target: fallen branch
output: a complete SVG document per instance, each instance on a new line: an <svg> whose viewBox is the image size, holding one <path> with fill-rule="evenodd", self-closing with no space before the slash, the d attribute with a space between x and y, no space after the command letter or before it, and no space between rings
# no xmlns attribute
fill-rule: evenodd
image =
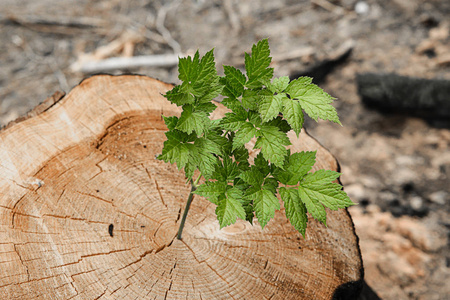
<svg viewBox="0 0 450 300"><path fill-rule="evenodd" d="M79 34L81 30L95 29L97 30L102 29L106 26L106 22L97 18L86 17L70 18L58 16L51 16L45 15L41 16L25 15L15 15L6 13L6 15L0 15L0 24L12 23L35 31L68 35L75 34Z"/></svg>
<svg viewBox="0 0 450 300"><path fill-rule="evenodd" d="M340 15L345 13L345 9L330 2L326 0L311 0L312 3L323 8L324 9L330 12L335 13Z"/></svg>
<svg viewBox="0 0 450 300"><path fill-rule="evenodd" d="M376 74L368 73L366 74L358 74L356 80L358 91L363 103L370 108L375 108L383 112L394 113L401 113L421 117L432 122L432 124L440 127L444 126L446 127L450 126L450 100L448 96L450 93L450 81L441 79L434 79L416 78L401 76L394 74Z"/></svg>
<svg viewBox="0 0 450 300"><path fill-rule="evenodd" d="M116 70L131 69L142 67L171 67L177 65L179 55L175 54L164 54L160 55L149 55L145 56L125 57L117 57L105 59L97 61L86 62L86 63L74 66L73 66L72 70L76 72L91 73L96 73Z"/></svg>

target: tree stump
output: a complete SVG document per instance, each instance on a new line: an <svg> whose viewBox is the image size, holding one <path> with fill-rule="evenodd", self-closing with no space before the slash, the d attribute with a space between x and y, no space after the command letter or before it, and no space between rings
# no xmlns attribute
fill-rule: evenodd
<svg viewBox="0 0 450 300"><path fill-rule="evenodd" d="M166 127L160 114L177 115L181 110L170 103L161 95L173 86L145 76L113 76L101 75L86 79L65 96L57 95L37 107L28 118L0 130L0 299L354 299L359 294L363 280L362 261L352 221L346 210L328 211L328 228L310 218L305 239L292 227L281 210L264 230L243 221L221 230L215 215L215 205L197 195L193 201L181 241L175 238L190 186L185 184L184 173L172 165L154 159L162 150ZM292 133L293 151L318 150L315 170L322 168L337 170L338 166L332 155L303 131L298 141ZM214 116L223 115L226 109L219 104Z"/></svg>

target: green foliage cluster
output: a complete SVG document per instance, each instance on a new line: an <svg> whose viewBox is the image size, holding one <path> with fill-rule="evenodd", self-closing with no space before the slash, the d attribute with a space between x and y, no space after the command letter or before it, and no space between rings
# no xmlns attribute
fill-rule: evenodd
<svg viewBox="0 0 450 300"><path fill-rule="evenodd" d="M310 172L315 162L316 152L291 153L286 147L291 144L286 132L293 130L298 138L304 122L304 112L316 122L319 118L340 124L336 111L332 105L333 98L313 83L311 78L303 77L290 81L288 77L273 78L273 68L269 68L271 61L268 39L253 45L251 54L245 53L245 74L235 67L224 66L224 76L218 76L212 50L200 57L198 50L193 57L180 58L178 68L181 84L166 93L165 98L183 109L180 117L163 117L168 128L162 152L157 159L176 164L179 169L184 169L187 178L191 180L197 169L206 181L197 187L194 193L202 196L217 205L216 212L221 228L235 223L237 218L252 222L255 215L263 229L280 207L277 192L283 200L287 217L295 228L304 236L307 225L307 211L316 219L326 224L325 206L333 210L354 205L340 185L332 182L341 174L328 170ZM220 95L225 97L222 103L232 111L219 120L210 120L209 116L217 107L211 101ZM253 138L257 138L253 149L260 150L253 163L249 164L249 151L245 146Z"/></svg>

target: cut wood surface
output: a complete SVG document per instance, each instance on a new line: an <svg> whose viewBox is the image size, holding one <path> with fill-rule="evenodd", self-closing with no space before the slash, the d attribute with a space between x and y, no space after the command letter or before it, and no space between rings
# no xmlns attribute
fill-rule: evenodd
<svg viewBox="0 0 450 300"><path fill-rule="evenodd" d="M190 188L185 182L184 173L172 165L154 159L162 150L166 128L161 115L179 115L181 110L161 96L173 86L144 76L113 76L101 75L86 79L64 97L58 96L36 108L37 113L0 131L0 299L333 299L355 299L362 285L362 263L358 243L351 218L346 210L328 211L328 228L310 218L305 239L292 227L281 210L265 228L242 221L221 230L215 215L215 205L196 195L191 207L181 241L175 238ZM318 150L315 170L324 168L338 170L338 165L332 155L303 131L298 141L292 132L291 137L293 151ZM220 104L213 117L223 115L226 109Z"/></svg>

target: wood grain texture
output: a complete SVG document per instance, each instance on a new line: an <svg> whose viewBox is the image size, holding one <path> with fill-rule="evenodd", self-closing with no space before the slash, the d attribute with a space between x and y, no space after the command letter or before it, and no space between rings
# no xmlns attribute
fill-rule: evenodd
<svg viewBox="0 0 450 300"><path fill-rule="evenodd" d="M0 299L333 299L344 299L358 294L362 283L362 262L352 221L346 210L328 211L328 228L310 218L305 240L289 223L282 208L264 230L243 221L221 230L214 212L216 206L196 195L191 207L181 241L175 237L190 187L185 184L184 174L174 166L154 159L161 152L166 128L160 115L178 115L181 111L160 95L170 89L171 85L143 76L113 76L101 75L87 79L60 100L27 119L3 129L0 137ZM339 169L334 157L303 131L299 140L290 134L293 151L318 150L315 168ZM226 109L220 105L213 116L222 116Z"/></svg>

